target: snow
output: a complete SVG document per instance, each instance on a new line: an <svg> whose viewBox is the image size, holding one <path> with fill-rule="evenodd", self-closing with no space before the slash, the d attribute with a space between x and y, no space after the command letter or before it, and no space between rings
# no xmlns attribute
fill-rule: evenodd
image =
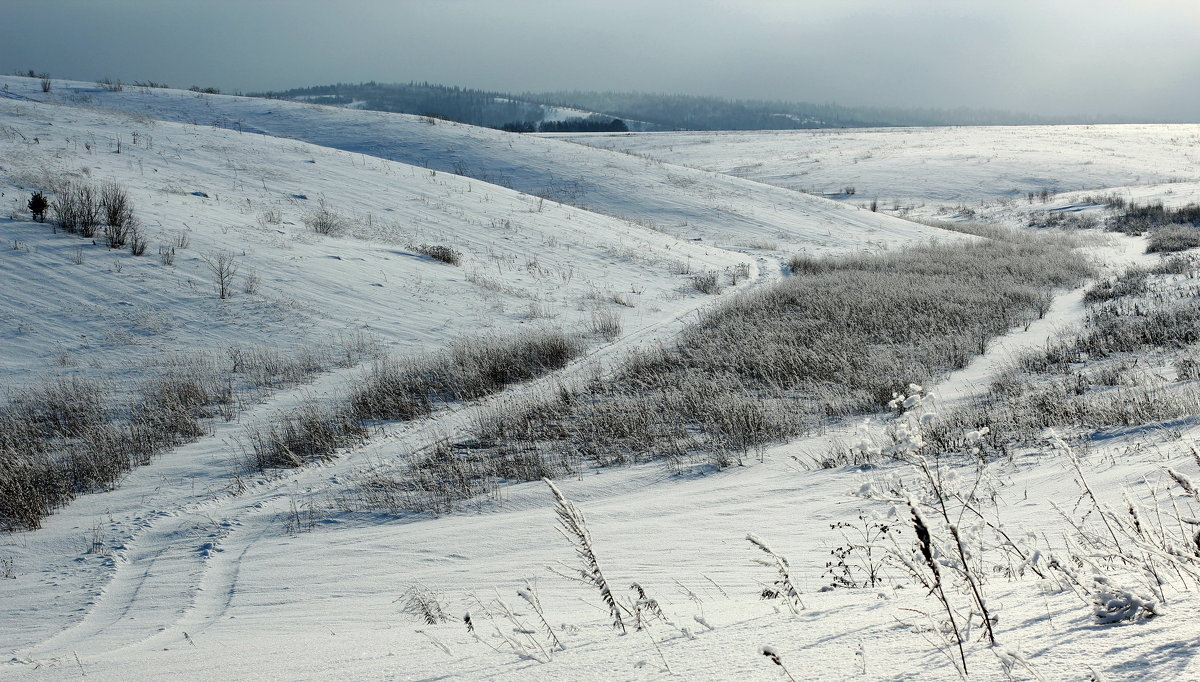
<svg viewBox="0 0 1200 682"><path fill-rule="evenodd" d="M398 354L433 349L464 333L519 331L541 323L581 329L604 291L628 295L637 307L621 309L626 332L611 345L593 337L589 360L495 398L387 429L328 463L263 476L245 472L233 443L242 428L309 397L335 395L359 370L337 370L248 408L239 418L133 472L114 490L84 496L48 518L40 530L0 537L0 559L12 561L14 579L0 579L0 678L7 680L104 679L784 679L770 651L795 679L958 679L949 658L929 643L928 595L913 587L827 590L824 563L843 538L830 524L894 512L880 491L912 473L905 465L809 469L831 447L889 427L883 415L780 446L733 469L672 474L659 464L605 469L555 483L583 512L607 582L621 599L637 581L670 620L617 636L595 589L547 571L578 559L556 529L553 495L542 482L513 485L441 517L346 510L341 503L363 471L400 462L434 437L471 423L488 406L594 370L634 345L665 339L687 316L712 301L669 265L689 260L693 271L750 265L752 287L776 278L791 252L889 248L946 232L725 173L760 162L753 179L769 181L804 152L822 163L821 188L850 183L910 202L992 201L1043 161L1062 185L1095 190L1197 176L1193 161L1161 144L1191 135L1189 127L970 129L594 136L588 141L657 155L680 149L666 164L549 138L514 135L399 115L164 90L111 92L61 80L45 98L34 80L2 77L0 94L0 191L15 215L48 173L123 183L152 239L147 257L113 252L24 219L0 218L5 245L0 254L0 384L13 388L62 371L135 381L152 359L246 342L287 346L363 329ZM1174 598L1163 617L1099 626L1089 605L1035 581L991 576L986 587L1005 650L971 643L972 677L1003 679L1002 659L1024 680L1023 658L1045 679L1084 679L1092 665L1108 679L1188 679L1198 677L1196 597ZM1169 469L1198 476L1186 446L1200 438L1200 429L1188 422L1176 431L1131 431L1095 444L1082 462L1104 496L1146 495L1146 478ZM1071 465L1048 446L989 466L1006 525L1031 533L1059 529L1052 502L1070 508L1079 497ZM1080 293L1062 295L1045 318L996 342L968 367L917 393L935 395L934 410L973 397L1003 360L1082 320ZM522 596L526 578L535 583L548 620L565 647L544 664L515 655L492 630L523 637L489 602L501 597L531 630L537 622ZM202 255L229 250L262 278L260 292L217 301ZM758 595L778 577L748 534L785 558L806 607L797 613ZM401 595L418 583L440 596L453 620L428 625L403 612ZM307 231L302 218L321 197L347 218L348 234L332 238ZM1092 251L1113 269L1144 260L1139 240L1115 236ZM465 254L460 268L419 257L407 247L420 242L449 244ZM186 229L191 239L172 267L160 264L155 249ZM529 303L545 304L557 318L530 320ZM468 281L472 272L495 279L499 290ZM1113 154L1081 164L1104 144ZM281 213L280 223L258 220L268 210ZM470 612L476 636L458 619Z"/></svg>
<svg viewBox="0 0 1200 682"><path fill-rule="evenodd" d="M1015 199L1024 202L1027 192L1085 190L1168 183L1194 183L1200 180L1194 148L1200 140L1200 125L1074 125L1070 126L1033 126L833 129L794 131L710 132L668 132L632 135L601 133L570 136L575 141L600 148L613 149L795 189L838 196L846 186L856 188L852 200L860 202L877 198L881 205L935 203L952 205Z"/></svg>

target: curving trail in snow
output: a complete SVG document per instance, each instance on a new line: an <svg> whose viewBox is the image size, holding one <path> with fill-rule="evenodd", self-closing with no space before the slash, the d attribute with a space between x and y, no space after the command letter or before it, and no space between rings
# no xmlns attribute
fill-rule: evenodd
<svg viewBox="0 0 1200 682"><path fill-rule="evenodd" d="M157 497L155 512L139 514L147 498L155 498L165 477L188 474L196 462L212 458L213 479L237 472L239 465L227 444L237 425L218 425L215 434L171 452L160 461L135 472L118 490L103 494L110 509L122 507L128 516L106 524L108 531L129 533L113 557L113 565L84 615L47 638L20 646L21 656L33 660L61 657L68 651L85 655L119 656L122 651L199 635L222 618L239 592L238 579L241 564L264 536L282 533L295 503L294 491L310 491L353 472L364 463L411 455L444 435L468 429L476 420L478 411L498 403L544 392L560 382L594 375L638 345L666 340L708 301L699 299L672 317L645 324L612 343L594 349L567 368L474 403L447 408L429 418L388 426L360 450L345 452L332 462L254 480L248 491L238 496L222 489L185 497L172 502L170 489ZM360 367L323 374L315 384L288 391L242 415L238 421L248 423L282 409L309 394L330 392L339 383L352 381ZM84 499L48 519L48 526L79 523L94 511ZM756 266L740 288L759 286L780 277L778 268Z"/></svg>

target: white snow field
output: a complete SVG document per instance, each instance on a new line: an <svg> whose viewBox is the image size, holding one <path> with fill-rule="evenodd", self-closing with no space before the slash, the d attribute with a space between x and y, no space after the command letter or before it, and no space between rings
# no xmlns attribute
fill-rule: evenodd
<svg viewBox="0 0 1200 682"><path fill-rule="evenodd" d="M1103 125L832 129L797 131L709 132L664 132L641 134L594 133L563 136L585 145L614 150L862 203L877 199L881 209L888 210L896 203L904 206L994 203L1005 200L1025 201L1027 193L1048 190L1053 193L1154 184L1198 182L1200 126L1190 125ZM845 188L854 188L853 196L844 195Z"/></svg>
<svg viewBox="0 0 1200 682"><path fill-rule="evenodd" d="M587 334L590 357L544 379L413 422L389 425L329 462L264 475L247 470L236 442L243 429L313 396L335 395L358 377L362 367L335 369L248 406L234 422L213 421L210 433L131 472L113 490L83 495L43 520L41 529L0 535L0 680L312 679L699 679L957 679L956 654L929 591L899 578L873 588L828 590L830 551L846 541L831 524L867 517L907 523L907 506L896 490L920 476L910 464L813 468L833 445L881 438L904 419L880 415L768 450L740 466L673 473L659 463L595 470L556 484L585 512L597 559L617 599L631 606L635 581L664 612L641 630L616 633L597 589L567 578L580 559L556 527L554 499L545 483L510 484L443 515L358 511L348 502L366 473L400 463L432 440L474 424L487 406L565 379L587 377L635 346L667 341L683 320L716 299L692 287L693 273L750 268L742 289L777 279L791 254L872 250L960 235L724 173L724 157L669 158L663 163L550 138L515 135L415 117L235 97L57 81L48 95L31 79L0 77L0 292L0 383L12 390L60 375L96 376L115 383L137 381L165 358L242 344L292 347L363 332L397 354L439 349L460 335L558 327ZM984 585L999 644L984 642L981 622L970 623L965 653L971 679L1197 679L1200 598L1173 590L1157 616L1101 626L1090 602L1059 581L1020 577L989 573ZM1057 509L1082 516L1080 474L1115 509L1168 496L1183 514L1190 497L1163 485L1166 468L1200 477L1188 448L1200 437L1194 416L1166 424L1130 424L1091 441L1078 469L1051 443L982 465L946 468L1022 546L1063 547L1066 526ZM935 163L917 185L895 185L894 196L913 201L991 202L1007 184L1008 147L994 152L997 129L906 130L802 135L831 178L812 187L885 182L838 145L855 135L901 151L913 135L930 140L894 167L916 169L924 156L997 157L989 164ZM141 258L30 221L23 203L53 177L119 182L127 188L151 246ZM1103 129L1116 156L1083 175L1058 178L1087 190L1200 176L1192 160L1156 151L1183 127ZM1004 361L1086 318L1080 291L1062 294L1045 318L989 345L989 353L932 387L939 412L977 397ZM787 557L805 608L759 598L777 577L745 537L752 532ZM730 154L771 167L789 152L777 134L705 134L713 146L751 145ZM230 252L258 286L219 301L205 257ZM1113 236L1092 252L1112 270L1151 262L1140 239ZM317 235L304 223L321 201L346 222L341 236ZM1081 140L1071 128L1026 130L1062 157ZM612 343L587 330L593 310L617 311L624 331ZM464 254L458 268L415 253L420 244L448 245ZM598 139L602 144L661 144L656 135ZM535 584L546 621L518 593ZM437 622L423 623L412 598L420 593ZM170 266L157 255L188 234ZM1164 278L1162 287L1189 287L1186 278Z"/></svg>

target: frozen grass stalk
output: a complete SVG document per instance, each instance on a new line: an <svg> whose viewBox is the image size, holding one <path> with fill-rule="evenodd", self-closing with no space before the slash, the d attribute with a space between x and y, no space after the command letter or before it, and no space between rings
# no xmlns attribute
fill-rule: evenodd
<svg viewBox="0 0 1200 682"><path fill-rule="evenodd" d="M578 572L580 581L593 586L599 591L602 600L607 607L614 627L625 635L626 629L619 606L599 565L583 513L571 501L567 500L550 479L543 479L556 499L555 512L560 524L559 531L573 546L582 564Z"/></svg>

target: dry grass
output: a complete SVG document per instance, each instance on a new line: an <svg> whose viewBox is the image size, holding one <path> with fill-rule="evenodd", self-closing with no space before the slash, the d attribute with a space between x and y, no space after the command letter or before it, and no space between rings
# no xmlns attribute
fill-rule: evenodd
<svg viewBox="0 0 1200 682"><path fill-rule="evenodd" d="M109 386L74 375L53 379L25 391L10 393L0 411L0 530L37 529L41 519L81 494L111 488L132 468L150 463L157 454L207 434L210 419L233 420L245 400L256 400L272 389L295 384L329 367L356 365L373 348L363 337L347 337L327 344L299 349L232 348L226 355L200 354L170 359L146 369L153 376L137 388Z"/></svg>
<svg viewBox="0 0 1200 682"><path fill-rule="evenodd" d="M1032 243L986 241L954 245L933 244L890 254L792 262L793 276L774 286L730 297L683 331L672 346L637 351L609 376L575 387L560 387L528 400L510 402L485 412L472 438L443 448L439 467L453 459L468 476L497 476L496 470L480 464L499 459L521 463L504 474L530 477L535 472L569 473L585 462L608 465L659 459L674 467L697 462L727 467L745 455L812 430L827 418L878 410L900 388L962 366L994 336L1035 317L1049 290L1076 284L1091 273L1091 267L1066 248L1032 239ZM472 485L457 486L465 494Z"/></svg>

